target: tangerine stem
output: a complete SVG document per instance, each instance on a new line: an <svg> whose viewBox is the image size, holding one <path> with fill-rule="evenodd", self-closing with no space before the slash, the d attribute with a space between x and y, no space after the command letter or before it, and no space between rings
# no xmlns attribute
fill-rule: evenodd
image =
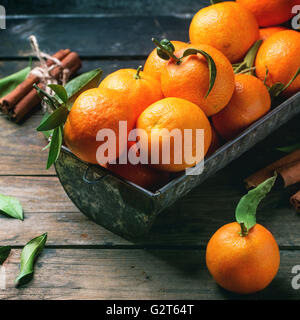
<svg viewBox="0 0 300 320"><path fill-rule="evenodd" d="M181 59L177 57L172 53L163 47L157 39L153 38L152 37L152 42L158 46L156 47L158 47L171 58L172 58L178 63L182 62L181 61Z"/></svg>
<svg viewBox="0 0 300 320"><path fill-rule="evenodd" d="M49 105L53 111L57 109L55 103L54 98L51 96L45 91L39 87L35 84L33 84L33 86L37 91L38 94L41 94L45 96Z"/></svg>
<svg viewBox="0 0 300 320"><path fill-rule="evenodd" d="M140 76L140 72L142 68L142 65L140 65L137 69L137 71L134 77L136 79L140 79L141 77Z"/></svg>
<svg viewBox="0 0 300 320"><path fill-rule="evenodd" d="M241 229L240 235L243 237L248 235L248 231L247 228L246 228L244 223L240 223Z"/></svg>

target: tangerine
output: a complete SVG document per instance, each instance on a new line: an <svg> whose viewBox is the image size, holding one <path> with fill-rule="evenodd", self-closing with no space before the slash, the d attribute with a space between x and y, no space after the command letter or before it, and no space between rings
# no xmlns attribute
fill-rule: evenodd
<svg viewBox="0 0 300 320"><path fill-rule="evenodd" d="M255 77L247 74L237 74L235 77L235 90L231 99L227 106L219 113L212 117L213 124L216 130L224 139L229 140L233 138L254 122L266 114L271 109L271 100L269 92L263 82Z"/></svg>
<svg viewBox="0 0 300 320"><path fill-rule="evenodd" d="M158 149L157 163L153 163L151 158L151 163L155 168L171 172L177 172L193 166L200 162L204 157L208 150L211 143L212 135L210 122L203 111L196 105L189 101L180 98L170 97L156 102L147 108L139 117L137 123L137 128L145 131L147 135L147 139L142 139L139 141L141 151L147 151L150 158L152 147L154 152ZM170 139L170 156L167 162L163 160L163 141L171 136L173 134L173 139ZM204 142L200 141L196 138L197 134L197 129L203 129ZM190 129L191 136L185 136L185 129Z"/></svg>
<svg viewBox="0 0 300 320"><path fill-rule="evenodd" d="M229 2L222 2L204 8L197 12L193 18L189 30L190 40L192 44L205 44L213 46L222 52L232 63L239 62L245 55L250 48L259 37L259 32L258 25L255 18L252 13L239 4L231 1Z"/></svg>
<svg viewBox="0 0 300 320"><path fill-rule="evenodd" d="M238 222L234 222L225 225L216 231L216 232L211 238L207 246L206 253L206 263L209 271L217 283L224 288L235 293L246 294L257 292L267 287L277 274L280 263L280 254L278 246L272 234L265 228L259 224L254 225L246 236L241 236L240 233L241 228Z"/></svg>

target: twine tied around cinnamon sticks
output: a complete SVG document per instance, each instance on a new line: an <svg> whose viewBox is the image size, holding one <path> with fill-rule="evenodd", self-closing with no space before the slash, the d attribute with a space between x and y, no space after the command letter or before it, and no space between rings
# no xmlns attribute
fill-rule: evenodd
<svg viewBox="0 0 300 320"><path fill-rule="evenodd" d="M37 40L35 36L30 36L29 38L33 51L40 64L31 71L26 79L11 92L0 100L0 110L11 119L18 123L26 117L41 101L35 88L33 88L33 84L37 83L40 88L46 91L50 94L52 94L51 90L48 86L49 84L58 83L63 85L67 82L69 77L75 73L81 66L80 58L76 52L71 52L70 49L66 49L60 50L51 56L40 50ZM45 111L45 105L43 105Z"/></svg>
<svg viewBox="0 0 300 320"><path fill-rule="evenodd" d="M39 61L40 65L31 70L30 75L37 77L45 89L44 89L48 94L53 95L52 90L47 86L50 84L60 84L65 85L68 79L70 74L70 70L68 68L62 69L62 62L54 56L53 57L48 54L44 52L40 51L38 43L36 38L33 34L29 38L32 49ZM60 79L57 79L50 73L55 67L59 67L61 71L59 75ZM42 102L43 109L46 113L48 106L43 100ZM48 66L46 60L54 62L53 64Z"/></svg>

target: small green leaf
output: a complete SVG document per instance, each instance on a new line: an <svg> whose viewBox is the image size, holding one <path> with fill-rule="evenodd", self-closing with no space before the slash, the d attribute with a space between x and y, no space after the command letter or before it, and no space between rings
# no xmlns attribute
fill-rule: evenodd
<svg viewBox="0 0 300 320"><path fill-rule="evenodd" d="M15 281L17 287L25 284L31 280L33 276L34 270L34 264L39 254L41 253L45 246L45 244L47 240L47 233L37 237L28 242L23 249L21 254L20 271L18 276Z"/></svg>
<svg viewBox="0 0 300 320"><path fill-rule="evenodd" d="M55 163L59 156L61 149L63 138L63 131L62 126L58 126L60 127L55 128L51 139L49 153L48 155L47 168L48 169Z"/></svg>
<svg viewBox="0 0 300 320"><path fill-rule="evenodd" d="M283 84L279 82L278 82L274 84L269 88L269 92L271 99L272 100L276 98L284 91L284 86L285 88L284 84Z"/></svg>
<svg viewBox="0 0 300 320"><path fill-rule="evenodd" d="M4 97L5 96L15 89L15 88L25 80L29 73L31 69L30 66L27 67L19 71L4 78L0 79L0 98Z"/></svg>
<svg viewBox="0 0 300 320"><path fill-rule="evenodd" d="M234 73L237 74L246 73L252 75L254 74L255 67L254 66L255 59L258 51L262 43L262 40L257 40L248 51L243 61L237 64L233 64Z"/></svg>
<svg viewBox="0 0 300 320"><path fill-rule="evenodd" d="M0 212L4 213L4 214L16 219L22 220L24 219L22 206L21 206L20 202L16 198L8 196L2 195L0 193Z"/></svg>
<svg viewBox="0 0 300 320"><path fill-rule="evenodd" d="M66 90L62 85L55 84L51 84L47 86L49 87L55 92L58 97L63 103L67 103L68 99L68 94Z"/></svg>
<svg viewBox="0 0 300 320"><path fill-rule="evenodd" d="M48 131L44 131L42 132L46 139L48 140L51 135L52 137L53 131L54 130L50 130ZM46 111L42 118L40 125L52 114Z"/></svg>
<svg viewBox="0 0 300 320"><path fill-rule="evenodd" d="M83 92L89 89L97 87L100 81L103 71L99 68L82 74L68 82L65 86L68 96L68 100L69 98L67 105L69 109L69 111L74 102L79 95Z"/></svg>
<svg viewBox="0 0 300 320"><path fill-rule="evenodd" d="M69 112L67 107L63 105L58 108L46 118L45 119L39 126L37 129L37 131L48 131L56 128L62 124L64 124L67 118Z"/></svg>
<svg viewBox="0 0 300 320"><path fill-rule="evenodd" d="M242 197L236 208L236 221L240 224L244 226L248 232L256 223L256 211L258 206L261 201L270 191L274 185L277 177L277 173L274 176L268 179L259 185L254 189L249 191L246 195Z"/></svg>
<svg viewBox="0 0 300 320"><path fill-rule="evenodd" d="M0 249L0 265L1 265L5 262L9 255L11 251L11 247L9 246L1 246Z"/></svg>
<svg viewBox="0 0 300 320"><path fill-rule="evenodd" d="M293 152L299 149L300 149L300 143L296 143L296 144L284 147L278 148L276 150L287 153Z"/></svg>
<svg viewBox="0 0 300 320"><path fill-rule="evenodd" d="M272 100L276 98L289 87L300 74L300 66L295 74L287 84L285 85L282 83L278 82L274 84L270 89L269 87L269 92Z"/></svg>
<svg viewBox="0 0 300 320"><path fill-rule="evenodd" d="M290 81L288 82L286 86L285 85L282 91L286 90L294 81L300 74L300 66L297 71Z"/></svg>
<svg viewBox="0 0 300 320"><path fill-rule="evenodd" d="M209 88L205 96L206 99L207 97L213 88L216 79L217 73L217 71L215 63L212 57L207 53L205 51L192 48L190 48L185 50L182 56L183 57L190 55L198 54L199 53L203 55L207 61L209 69Z"/></svg>

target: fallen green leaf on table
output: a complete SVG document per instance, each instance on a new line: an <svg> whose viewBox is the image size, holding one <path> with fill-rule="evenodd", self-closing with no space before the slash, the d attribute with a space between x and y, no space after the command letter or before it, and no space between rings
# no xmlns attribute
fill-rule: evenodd
<svg viewBox="0 0 300 320"><path fill-rule="evenodd" d="M1 265L5 262L9 255L11 251L11 247L9 246L3 246L1 247L0 248L0 265Z"/></svg>
<svg viewBox="0 0 300 320"><path fill-rule="evenodd" d="M0 98L4 97L5 96L15 89L15 88L25 80L31 70L31 66L29 66L19 71L4 78L0 79Z"/></svg>
<svg viewBox="0 0 300 320"><path fill-rule="evenodd" d="M20 271L18 276L15 281L17 287L25 284L29 282L32 278L34 273L34 265L37 258L44 248L47 240L47 233L45 233L28 242L23 249L21 255L20 267Z"/></svg>
<svg viewBox="0 0 300 320"><path fill-rule="evenodd" d="M236 210L236 220L240 225L241 223L242 231L244 227L246 235L252 227L256 224L256 211L259 204L262 200L270 191L274 185L277 178L277 172L275 175L262 183L255 188L251 190L245 195L241 199L238 204Z"/></svg>
<svg viewBox="0 0 300 320"><path fill-rule="evenodd" d="M24 218L23 211L22 207L20 203L16 198L9 196L7 196L0 194L0 212L4 213L6 215L16 219L23 220Z"/></svg>

